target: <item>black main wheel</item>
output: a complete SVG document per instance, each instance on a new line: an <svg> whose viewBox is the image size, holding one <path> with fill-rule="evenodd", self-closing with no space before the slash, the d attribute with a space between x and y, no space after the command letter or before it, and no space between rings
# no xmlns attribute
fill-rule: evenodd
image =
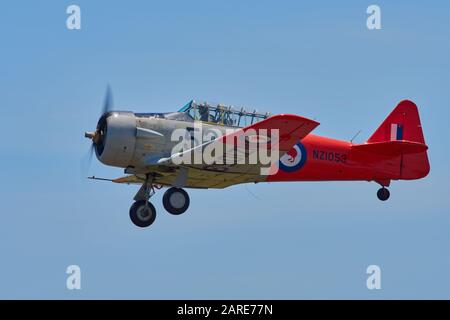
<svg viewBox="0 0 450 320"><path fill-rule="evenodd" d="M155 221L156 217L156 210L154 206L149 202L144 200L141 200L134 203L131 207L129 212L130 218L135 225L139 227L144 228L149 226Z"/></svg>
<svg viewBox="0 0 450 320"><path fill-rule="evenodd" d="M384 201L388 200L390 196L390 193L388 189L383 187L384 188L380 188L377 193L377 196L379 200Z"/></svg>
<svg viewBox="0 0 450 320"><path fill-rule="evenodd" d="M172 187L165 192L163 198L163 205L166 210L170 213L174 215L179 215L183 213L188 209L190 202L189 196L188 196L187 192L180 188Z"/></svg>

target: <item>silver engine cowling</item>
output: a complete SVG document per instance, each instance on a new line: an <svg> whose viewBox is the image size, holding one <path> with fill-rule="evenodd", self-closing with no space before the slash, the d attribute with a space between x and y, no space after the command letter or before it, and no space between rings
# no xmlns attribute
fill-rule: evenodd
<svg viewBox="0 0 450 320"><path fill-rule="evenodd" d="M133 158L136 140L136 119L134 113L130 112L123 112L116 111L105 113L100 119L97 126L98 137L95 143L95 152L99 161L107 165L125 168L129 166Z"/></svg>

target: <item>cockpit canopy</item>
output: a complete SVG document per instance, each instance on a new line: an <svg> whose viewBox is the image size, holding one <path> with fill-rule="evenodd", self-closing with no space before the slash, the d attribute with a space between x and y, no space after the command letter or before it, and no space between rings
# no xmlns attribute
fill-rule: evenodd
<svg viewBox="0 0 450 320"><path fill-rule="evenodd" d="M241 108L238 110L231 106L227 106L220 104L213 104L205 102L199 102L192 100L177 112L161 113L135 113L135 116L141 118L160 118L170 120L191 122L196 121L200 121L213 124L234 127L245 127L260 121L269 117L270 113L259 113L255 111L249 112Z"/></svg>
<svg viewBox="0 0 450 320"><path fill-rule="evenodd" d="M199 102L192 100L177 112L186 114L193 120L233 127L244 127L252 124L269 117L269 113L262 114L255 111L251 112L246 111L242 108L238 110L231 106L227 106L220 104L215 105L205 102Z"/></svg>

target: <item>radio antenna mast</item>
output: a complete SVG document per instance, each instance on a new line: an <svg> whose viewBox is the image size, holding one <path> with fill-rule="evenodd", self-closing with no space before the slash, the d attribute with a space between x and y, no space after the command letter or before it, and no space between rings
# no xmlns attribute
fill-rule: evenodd
<svg viewBox="0 0 450 320"><path fill-rule="evenodd" d="M350 142L353 143L353 141L361 132L361 130L360 130L351 138Z"/></svg>

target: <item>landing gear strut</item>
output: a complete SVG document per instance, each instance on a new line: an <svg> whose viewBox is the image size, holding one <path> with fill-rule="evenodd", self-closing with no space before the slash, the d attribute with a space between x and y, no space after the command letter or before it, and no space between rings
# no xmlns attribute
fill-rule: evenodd
<svg viewBox="0 0 450 320"><path fill-rule="evenodd" d="M379 189L377 193L377 196L379 200L384 201L388 200L390 196L390 193L388 189L384 187L383 187Z"/></svg>
<svg viewBox="0 0 450 320"><path fill-rule="evenodd" d="M143 228L148 227L153 224L156 218L156 209L149 201L151 197L155 194L155 189L159 189L162 187L153 184L153 175L147 175L145 181L134 198L135 202L131 207L129 212L131 221L137 226ZM189 196L185 190L175 187L171 187L164 193L163 200L163 206L168 212L174 215L179 215L183 213L188 209L190 202Z"/></svg>

